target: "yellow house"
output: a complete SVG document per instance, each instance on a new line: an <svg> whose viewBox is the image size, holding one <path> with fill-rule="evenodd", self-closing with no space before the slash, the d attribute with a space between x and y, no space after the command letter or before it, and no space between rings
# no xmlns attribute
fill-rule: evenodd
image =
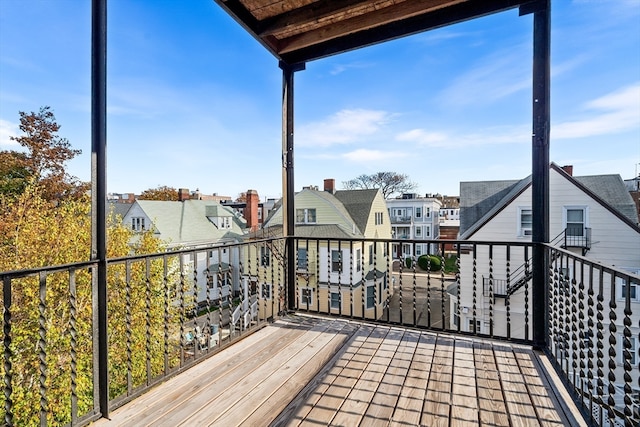
<svg viewBox="0 0 640 427"><path fill-rule="evenodd" d="M381 192L376 189L334 191L333 180L325 180L325 192L307 187L295 195L295 258L291 257L296 263L296 302L298 309L330 314L350 315L375 319L381 316L393 290L389 283L388 272L392 270L389 264L391 225L386 204ZM250 282L256 287L261 297L261 315L269 316L282 307L283 287L272 284L283 282L274 273L280 274L281 269L273 267L282 259L283 245L263 243L249 246L248 258L258 260L253 263L253 274L248 274ZM259 236L274 238L282 236L282 208L277 208L265 222ZM269 304L271 298L274 302Z"/></svg>

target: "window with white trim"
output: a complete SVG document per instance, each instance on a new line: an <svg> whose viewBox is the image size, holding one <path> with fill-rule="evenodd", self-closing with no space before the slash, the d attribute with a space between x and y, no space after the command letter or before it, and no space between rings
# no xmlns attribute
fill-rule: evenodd
<svg viewBox="0 0 640 427"><path fill-rule="evenodd" d="M415 212L415 217L417 218L421 218L422 216L422 208L420 207L416 207Z"/></svg>
<svg viewBox="0 0 640 427"><path fill-rule="evenodd" d="M628 351L629 351L631 357L629 361L632 367L637 365L638 361L640 360L639 347L639 342L637 336L632 335L629 339L631 345ZM624 336L620 333L618 336L618 361L620 364L624 363L624 358L623 349L624 351L623 342Z"/></svg>
<svg viewBox="0 0 640 427"><path fill-rule="evenodd" d="M268 300L271 299L271 284L263 283L260 288L261 290L261 298L264 299Z"/></svg>
<svg viewBox="0 0 640 427"><path fill-rule="evenodd" d="M145 218L143 217L132 217L132 230L135 231L144 231L145 229Z"/></svg>
<svg viewBox="0 0 640 427"><path fill-rule="evenodd" d="M431 235L431 226L426 226L425 229L425 237L430 237Z"/></svg>
<svg viewBox="0 0 640 427"><path fill-rule="evenodd" d="M331 302L330 300L330 305L332 309L339 309L340 307L340 300L341 300L339 292L331 292L330 294Z"/></svg>
<svg viewBox="0 0 640 427"><path fill-rule="evenodd" d="M366 287L366 308L369 309L374 307L375 305L375 285L371 285Z"/></svg>
<svg viewBox="0 0 640 427"><path fill-rule="evenodd" d="M518 228L517 232L518 237L524 237L532 235L532 209L530 208L518 207Z"/></svg>
<svg viewBox="0 0 640 427"><path fill-rule="evenodd" d="M260 262L261 266L266 267L270 266L270 262L271 252L269 248L265 246L261 246L260 249Z"/></svg>
<svg viewBox="0 0 640 427"><path fill-rule="evenodd" d="M567 236L581 237L585 235L586 219L586 207L565 207L564 210L565 227Z"/></svg>
<svg viewBox="0 0 640 427"><path fill-rule="evenodd" d="M296 222L300 224L305 223L316 224L316 208L305 208L303 209L296 209Z"/></svg>
<svg viewBox="0 0 640 427"><path fill-rule="evenodd" d="M428 218L432 217L431 216L431 210L428 206L426 209L425 217Z"/></svg>
<svg viewBox="0 0 640 427"><path fill-rule="evenodd" d="M382 225L383 223L383 212L375 212L375 225Z"/></svg>
<svg viewBox="0 0 640 427"><path fill-rule="evenodd" d="M630 296L630 302L640 302L640 283L636 282L632 280L630 286L629 290ZM619 283L618 290L618 300L625 300L626 298L627 287L627 283L626 279L617 277L615 282Z"/></svg>
<svg viewBox="0 0 640 427"><path fill-rule="evenodd" d="M313 304L313 292L312 288L306 287L304 288L300 288L300 305L303 307L312 306Z"/></svg>
<svg viewBox="0 0 640 427"><path fill-rule="evenodd" d="M334 272L340 272L341 270L341 254L339 250L332 250L331 253L331 271Z"/></svg>
<svg viewBox="0 0 640 427"><path fill-rule="evenodd" d="M415 236L417 237L421 237L422 235L422 227L420 226L416 226L415 229Z"/></svg>
<svg viewBox="0 0 640 427"><path fill-rule="evenodd" d="M302 271L306 271L308 267L308 253L306 248L298 248L297 251L297 270Z"/></svg>
<svg viewBox="0 0 640 427"><path fill-rule="evenodd" d="M357 249L356 252L356 271L361 271L362 262L361 255L361 249Z"/></svg>

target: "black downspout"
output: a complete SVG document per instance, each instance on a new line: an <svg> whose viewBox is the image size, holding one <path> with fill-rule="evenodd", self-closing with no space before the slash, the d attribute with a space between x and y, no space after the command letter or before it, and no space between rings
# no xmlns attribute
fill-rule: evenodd
<svg viewBox="0 0 640 427"><path fill-rule="evenodd" d="M94 360L98 364L94 368L97 392L97 399L102 417L108 418L109 414L107 314L107 266L106 213L106 70L107 16L107 0L92 0L91 71L91 131L92 153L91 161L92 235L91 257L93 261L97 261L97 278L93 280L94 321L93 332L98 342L94 341Z"/></svg>
<svg viewBox="0 0 640 427"><path fill-rule="evenodd" d="M294 310L296 305L295 280L295 242L293 237L295 233L294 178L294 72L306 69L304 63L291 65L281 61L279 65L283 72L282 127L283 131L282 140L282 150L283 172L282 180L283 190L283 234L286 244L285 254L286 264L286 272L285 277L287 301L285 305L289 310Z"/></svg>
<svg viewBox="0 0 640 427"><path fill-rule="evenodd" d="M532 239L533 243L532 284L533 341L536 348L545 349L548 343L548 263L547 252L542 243L549 243L549 147L550 123L550 0L538 2L542 6L534 12L533 57L533 109L532 164Z"/></svg>

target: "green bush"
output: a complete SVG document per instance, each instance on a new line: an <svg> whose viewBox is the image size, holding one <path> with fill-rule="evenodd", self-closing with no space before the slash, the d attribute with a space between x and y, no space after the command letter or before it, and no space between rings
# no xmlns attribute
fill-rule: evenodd
<svg viewBox="0 0 640 427"><path fill-rule="evenodd" d="M438 256L432 255L421 255L418 259L418 263L419 267L426 271L440 271L441 267L442 267L441 260Z"/></svg>
<svg viewBox="0 0 640 427"><path fill-rule="evenodd" d="M413 262L411 257L407 257L405 260L405 264L406 268L412 268Z"/></svg>

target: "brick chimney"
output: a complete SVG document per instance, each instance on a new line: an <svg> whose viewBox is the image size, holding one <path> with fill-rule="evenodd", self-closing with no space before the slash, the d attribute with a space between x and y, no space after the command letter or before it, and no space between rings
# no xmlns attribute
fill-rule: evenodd
<svg viewBox="0 0 640 427"><path fill-rule="evenodd" d="M259 225L258 210L259 200L258 191L249 189L246 194L246 205L243 214L245 219L247 223L247 227L252 231L256 231Z"/></svg>
<svg viewBox="0 0 640 427"><path fill-rule="evenodd" d="M332 194L335 194L335 179L324 179L324 191L329 192Z"/></svg>
<svg viewBox="0 0 640 427"><path fill-rule="evenodd" d="M565 171L569 176L573 176L573 166L571 165L566 165L561 167L561 169Z"/></svg>
<svg viewBox="0 0 640 427"><path fill-rule="evenodd" d="M178 191L178 201L182 201L189 200L190 198L190 194L189 189L184 188L180 188Z"/></svg>

